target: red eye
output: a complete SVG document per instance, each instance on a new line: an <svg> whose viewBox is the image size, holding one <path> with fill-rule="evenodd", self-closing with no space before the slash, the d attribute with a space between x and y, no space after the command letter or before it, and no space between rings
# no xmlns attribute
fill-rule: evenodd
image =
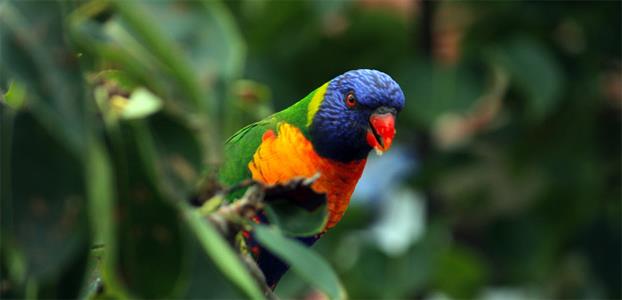
<svg viewBox="0 0 622 300"><path fill-rule="evenodd" d="M356 106L357 102L353 93L351 92L347 94L345 100L346 105L350 108L354 108Z"/></svg>

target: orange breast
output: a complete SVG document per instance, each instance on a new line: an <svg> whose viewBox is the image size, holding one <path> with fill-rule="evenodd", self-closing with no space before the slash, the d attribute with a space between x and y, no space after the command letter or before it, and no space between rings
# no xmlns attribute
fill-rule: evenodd
<svg viewBox="0 0 622 300"><path fill-rule="evenodd" d="M310 141L306 139L299 129L287 123L280 123L276 134L269 132L264 135L262 143L255 153L252 160L248 166L254 180L262 181L267 184L284 183L295 177L310 177L320 172L320 178L311 186L315 191L327 194L329 217L325 230L334 226L341 218L349 203L351 195L363 171L366 161L365 159L348 163L343 163L320 157L314 150Z"/></svg>

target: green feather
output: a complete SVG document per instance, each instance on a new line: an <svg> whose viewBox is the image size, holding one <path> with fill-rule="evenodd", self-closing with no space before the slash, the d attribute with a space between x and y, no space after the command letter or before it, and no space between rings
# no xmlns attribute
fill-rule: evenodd
<svg viewBox="0 0 622 300"><path fill-rule="evenodd" d="M229 138L225 143L225 160L219 171L219 181L226 186L230 186L249 178L252 176L248 168L248 164L262 141L262 137L265 132L269 130L274 130L276 134L277 125L282 122L286 122L294 126L298 127L305 136L310 139L307 126L307 115L309 104L311 100L317 91L317 89L293 105L260 121L248 125L241 129ZM244 191L240 190L227 197L230 200L240 197Z"/></svg>

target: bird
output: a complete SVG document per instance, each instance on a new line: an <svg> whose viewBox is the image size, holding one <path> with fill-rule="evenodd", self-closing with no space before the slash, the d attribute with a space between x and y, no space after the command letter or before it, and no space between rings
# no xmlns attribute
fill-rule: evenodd
<svg viewBox="0 0 622 300"><path fill-rule="evenodd" d="M310 247L325 233L340 221L348 206L351 196L362 173L369 153L374 150L379 156L391 147L396 133L395 120L405 103L405 97L398 83L388 75L380 71L369 69L359 69L346 72L325 83L294 104L264 119L240 129L225 142L225 158L217 176L222 184L231 185L250 179L267 185L287 183L294 178L320 176L311 184L311 190L326 195L328 219L322 233L307 237L295 237L301 242ZM253 245L253 255L266 280L266 284L273 289L288 268L287 264L252 240L252 236L246 233L247 243Z"/></svg>

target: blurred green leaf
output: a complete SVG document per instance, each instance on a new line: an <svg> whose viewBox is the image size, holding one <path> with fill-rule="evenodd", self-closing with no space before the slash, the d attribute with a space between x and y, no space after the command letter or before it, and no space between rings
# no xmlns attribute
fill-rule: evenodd
<svg viewBox="0 0 622 300"><path fill-rule="evenodd" d="M114 236L116 240L110 246L106 245L106 251L115 251L107 261L110 265L106 266L106 270L113 270L113 276L117 277L120 285L133 297L177 297L182 291L182 280L188 273L183 257L189 248L181 221L175 205L163 193L155 160L153 142L143 120L135 120L128 123L122 123L118 134L115 139L123 142L116 146L113 158L115 175L118 183L115 205L116 219ZM158 265L159 271L154 273L151 266ZM112 291L112 295L120 293L124 295L124 291ZM105 273L104 278L111 275ZM107 205L102 201L101 205Z"/></svg>
<svg viewBox="0 0 622 300"><path fill-rule="evenodd" d="M163 179L161 184L168 187L168 190L173 193L176 199L186 199L194 193L196 188L196 183L199 178L200 171L204 164L204 150L197 135L199 132L190 128L178 118L163 112L149 118L149 125L153 134L154 143L158 154L158 159L154 162L160 166L162 173Z"/></svg>
<svg viewBox="0 0 622 300"><path fill-rule="evenodd" d="M245 48L244 42L232 16L221 1L199 1L189 2L168 1L146 1L142 4L152 17L157 20L157 27L167 29L161 31L185 53L190 66L198 77L198 82L209 87L213 84L213 80L221 77L225 79L232 79L240 75L243 67Z"/></svg>
<svg viewBox="0 0 622 300"><path fill-rule="evenodd" d="M2 222L3 244L11 242L14 247L12 251L20 251L25 265L25 273L29 279L42 285L58 284L62 274L73 264L78 263L83 253L88 253L89 241L86 202L84 196L85 185L81 163L66 147L53 138L43 126L37 122L32 114L20 113L15 118L10 151L10 163L2 165L2 174L7 174L11 188L10 193L2 196ZM77 293L76 281L65 286L64 295L76 297ZM20 283L20 278L14 278L14 283ZM84 272L84 264L79 272ZM51 297L55 294L42 294Z"/></svg>
<svg viewBox="0 0 622 300"><path fill-rule="evenodd" d="M480 66L472 64L460 64L456 66L445 66L434 63L420 61L404 65L402 69L403 79L401 83L409 104L405 106L404 112L413 122L427 128L433 127L439 117L446 113L463 113L469 111L479 98L483 95L485 88L485 72Z"/></svg>
<svg viewBox="0 0 622 300"><path fill-rule="evenodd" d="M239 255L235 253L219 233L204 219L203 219L198 211L189 209L184 212L184 219L201 244L205 252L227 277L233 281L239 288L245 292L247 296L253 299L264 299L263 294L240 260Z"/></svg>
<svg viewBox="0 0 622 300"><path fill-rule="evenodd" d="M231 84L230 99L226 102L229 104L228 108L225 112L224 119L224 131L226 135L231 135L239 130L240 125L252 123L267 117L273 113L271 98L272 93L269 87L256 81L248 80L237 80Z"/></svg>
<svg viewBox="0 0 622 300"><path fill-rule="evenodd" d="M528 119L535 121L541 121L560 101L563 78L560 67L557 62L548 49L533 39L523 38L517 38L498 49L496 54L496 58L501 66L509 72L512 81L526 99L526 108L528 115Z"/></svg>
<svg viewBox="0 0 622 300"><path fill-rule="evenodd" d="M360 232L354 233L350 231L345 235L335 237L328 233L326 237L319 241L316 247L323 247L324 243L333 241L337 243L337 248L322 249L321 253L330 254L335 253L332 258L335 265L343 265L339 271L339 275L347 289L352 299L369 298L403 299L429 290L433 282L434 275L439 266L439 259L447 249L451 248L450 228L445 224L435 222L428 226L424 236L419 240L405 253L398 255L390 255L382 250L370 239L362 238Z"/></svg>
<svg viewBox="0 0 622 300"><path fill-rule="evenodd" d="M22 252L15 245L15 243L10 240L5 235L9 233L2 232L3 237L1 240L0 250L1 255L0 260L2 268L1 279L7 282L13 282L14 286L9 287L0 294L4 297L11 296L17 298L17 296L21 291L16 290L26 282L27 268L25 258Z"/></svg>
<svg viewBox="0 0 622 300"><path fill-rule="evenodd" d="M0 68L8 70L7 74L17 80L28 89L30 107L41 123L45 124L45 128L54 129L50 133L67 144L71 151L78 155L83 148L84 144L82 138L85 134L84 117L84 105L82 101L85 91L77 57L68 45L66 41L63 29L63 15L69 6L63 6L57 1L4 1L0 13Z"/></svg>
<svg viewBox="0 0 622 300"><path fill-rule="evenodd" d="M125 72L118 70L110 69L97 73L94 77L93 81L97 84L105 85L109 89L113 89L118 92L126 92L128 93L138 88L138 84L133 77Z"/></svg>
<svg viewBox="0 0 622 300"><path fill-rule="evenodd" d="M114 1L112 7L98 2L91 2L84 5L71 16L71 34L77 44L92 56L102 58L104 63L112 62L118 64L120 69L135 78L137 82L156 94L165 102L164 108L202 132L198 136L211 163L219 160L221 135L217 128L222 118L219 107L230 104L227 102L217 103L214 98L226 95L226 81L238 76L241 71L244 57L244 44L228 10L221 3L214 1L199 2L151 1L134 2L122 1ZM112 8L119 13L99 24L95 21L96 17Z"/></svg>
<svg viewBox="0 0 622 300"><path fill-rule="evenodd" d="M145 86L166 100L175 99L175 91L168 88L162 71L163 64L151 55L144 46L137 42L135 38L123 27L119 18L115 17L102 24L92 20L96 15L105 13L110 8L109 2L95 1L84 4L69 16L69 31L73 40L85 54L82 58L94 60L96 64L112 63L119 67L117 72L128 75L121 78L107 72L97 75L96 78L120 83L123 89L124 77L130 77L132 87L139 84Z"/></svg>
<svg viewBox="0 0 622 300"><path fill-rule="evenodd" d="M212 256L206 254L206 251L202 244L201 239L193 237L191 250L185 257L190 269L190 275L187 279L185 291L181 298L196 299L238 299L251 298L246 291L238 287L236 281L232 280L227 276L223 276L221 269ZM185 227L192 232L190 225ZM236 268L238 265L234 263L233 267Z"/></svg>
<svg viewBox="0 0 622 300"><path fill-rule="evenodd" d="M476 256L472 253L460 247L453 247L443 253L439 259L439 264L438 268L435 272L435 286L455 298L471 298L476 297L479 290L485 285L487 278L487 271L480 258Z"/></svg>
<svg viewBox="0 0 622 300"><path fill-rule="evenodd" d="M175 79L179 85L181 93L185 96L186 101L195 109L203 111L208 103L203 103L206 99L196 80L192 75L191 64L170 39L165 35L160 34L160 32L165 32L155 20L142 7L143 4L131 1L113 1L115 7L123 19L125 25L132 31L136 33L138 38L149 52L154 56L165 66L171 77Z"/></svg>
<svg viewBox="0 0 622 300"><path fill-rule="evenodd" d="M26 297L58 298L73 298L77 296L85 272L89 241L89 225L86 221L85 181L82 163L87 130L85 115L87 94L78 58L67 41L64 30L64 16L73 4L62 4L56 1L38 2L4 1L0 9L0 68L5 76L9 76L17 89L6 95L11 104L21 105L24 95L19 89L25 89L28 97L28 112L17 116L13 137L10 164L2 164L11 168L10 179L13 183L9 197L3 197L3 226L19 250L24 252L28 275L24 288ZM7 285L25 283L16 278ZM15 202L7 206L5 201Z"/></svg>
<svg viewBox="0 0 622 300"><path fill-rule="evenodd" d="M352 298L533 298L620 298L621 233L620 194L620 28L621 2L560 2L516 1L491 4L455 2L369 1L322 2L302 1L14 1L0 1L0 66L1 114L0 193L1 208L0 298L75 298L86 267L87 244L102 244L101 276L106 290L100 297L155 297L237 299L260 294L234 250L216 232L204 236L183 220L188 208L182 206L203 164L220 162L221 138L244 125L270 114L272 109L286 107L332 77L352 68L376 68L392 76L403 87L408 103L398 119L401 146L413 150L419 171L408 181L394 184L415 185L430 199L426 217L432 224L447 220L436 235L427 225L425 236L403 255L385 253L367 235L378 210L374 200L350 209L341 223L313 246L334 263ZM323 212L276 200L266 209L273 224L292 234L308 234L322 228ZM111 116L113 96L123 105L136 87L144 87L161 100L161 105L149 100L136 108L141 118L129 120ZM455 120L453 130L471 138L453 149L440 148L427 138L439 119ZM480 106L486 81L491 79L488 62L509 75L509 90L503 89L494 108ZM286 298L310 298L318 295L303 282L282 295ZM60 213L79 209L79 219L62 239L62 225L77 220ZM102 113L92 108L90 78ZM290 245L278 243L280 252L291 258ZM75 193L78 205L68 205L62 201ZM306 283L318 264L304 268ZM84 219L87 194L90 223ZM332 279L321 273L315 281ZM197 226L204 226L205 220L196 217ZM301 274L293 267L289 278Z"/></svg>
<svg viewBox="0 0 622 300"><path fill-rule="evenodd" d="M105 249L94 250L90 253L100 261L92 272L85 283L87 287L82 290L95 292L91 290L96 287L101 275L101 279L106 283L106 291L109 295L113 295L120 298L127 298L125 291L121 287L119 281L115 275L115 264L117 257L117 252L113 250L117 248L116 234L118 225L114 222L115 196L117 192L117 188L114 184L114 170L112 170L112 163L108 154L97 140L91 139L89 143L87 156L88 162L86 165L88 197L89 197L89 208L90 220L93 231L94 244ZM97 254L93 253L97 250Z"/></svg>
<svg viewBox="0 0 622 300"><path fill-rule="evenodd" d="M292 204L286 199L280 201L276 201L270 204L266 208L267 216L271 223L277 226L286 234L290 236L310 236L319 233L325 226L328 219L328 212L326 204L323 205L311 211Z"/></svg>
<svg viewBox="0 0 622 300"><path fill-rule="evenodd" d="M4 96L4 102L10 107L15 110L20 109L23 105L25 101L26 95L26 90L24 86L17 82L14 81L10 83L9 89Z"/></svg>
<svg viewBox="0 0 622 300"><path fill-rule="evenodd" d="M346 292L343 288L337 276L328 263L316 253L296 241L286 237L275 228L262 225L254 225L255 236L260 244L290 265L291 270L297 274L308 283L326 293L330 299L346 299Z"/></svg>
<svg viewBox="0 0 622 300"><path fill-rule="evenodd" d="M270 224L276 225L286 234L293 237L310 236L320 233L324 229L328 219L328 213L326 196L312 190L310 186L314 181L306 179L296 179L285 184L270 186L266 188L264 199L268 206L265 209Z"/></svg>

